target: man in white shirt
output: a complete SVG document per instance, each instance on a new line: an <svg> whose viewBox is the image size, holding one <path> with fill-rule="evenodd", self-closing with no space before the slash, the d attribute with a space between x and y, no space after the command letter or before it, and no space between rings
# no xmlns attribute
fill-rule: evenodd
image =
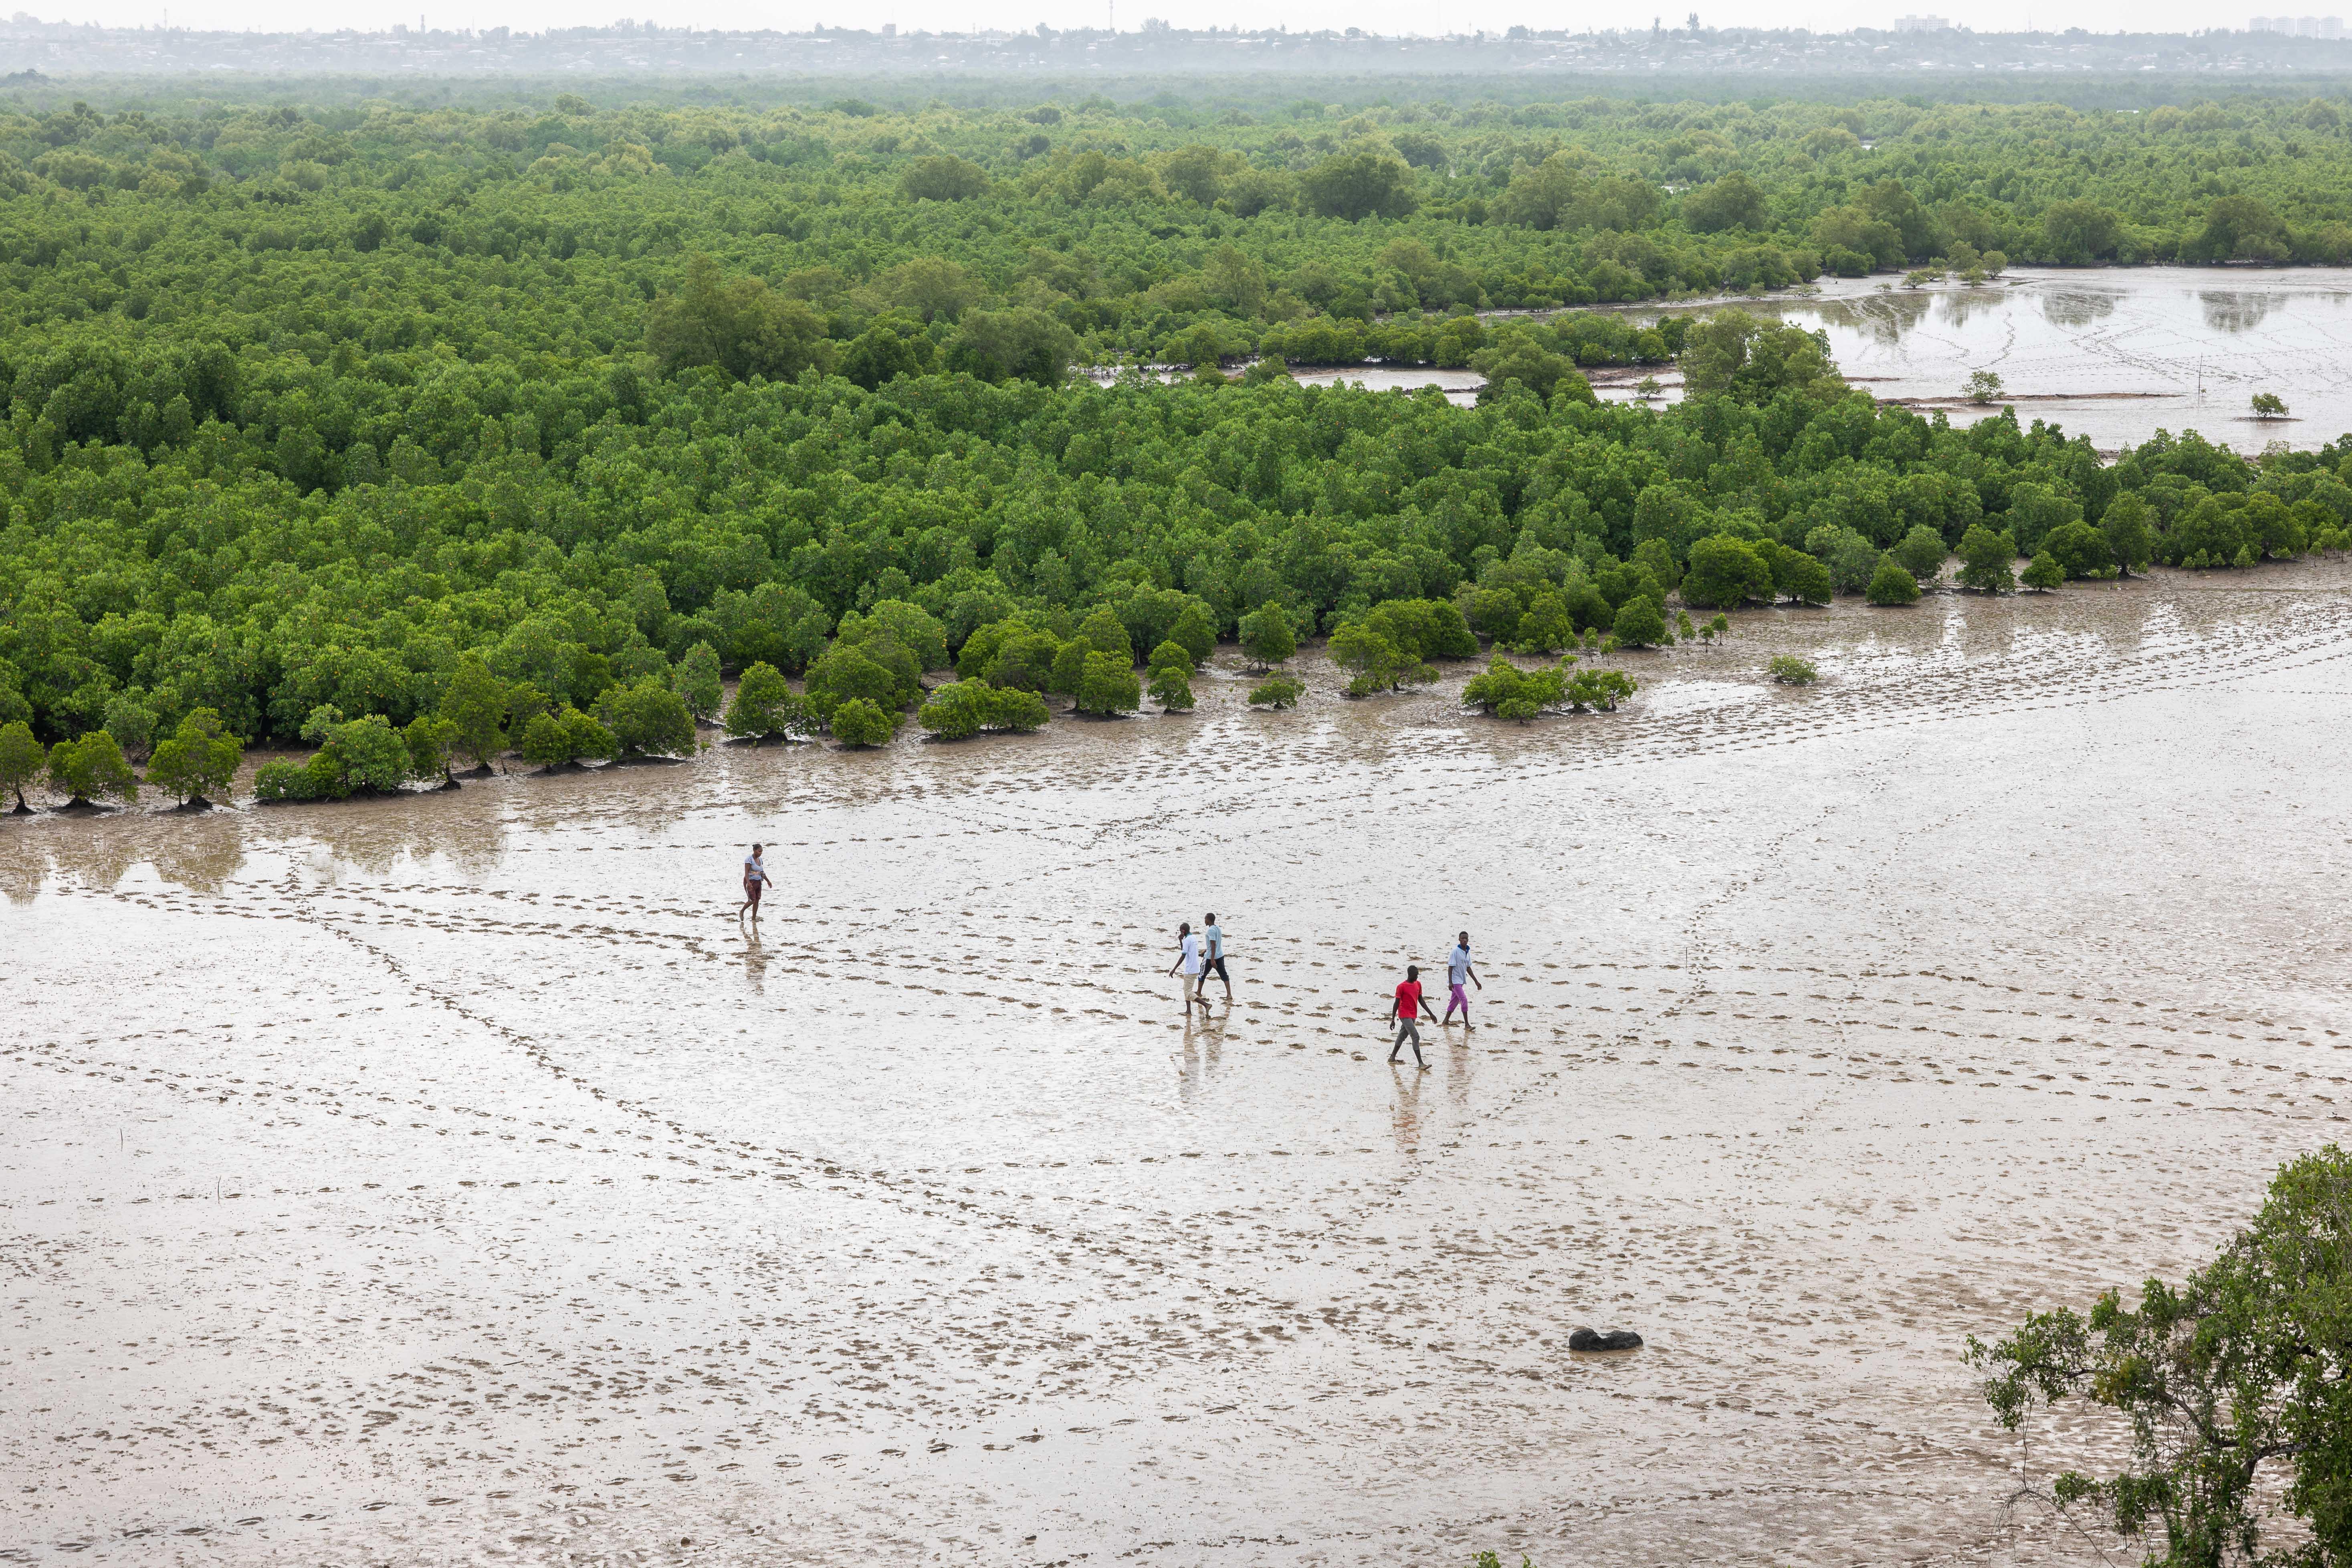
<svg viewBox="0 0 2352 1568"><path fill-rule="evenodd" d="M1223 932L1213 911L1206 914L1201 938L1204 946L1204 957L1195 992L1197 997L1204 992L1206 980L1212 971L1223 981L1228 1003L1233 1001L1230 976L1226 965Z"/></svg>
<svg viewBox="0 0 2352 1568"><path fill-rule="evenodd" d="M1184 993L1184 1004L1188 1017L1192 1005L1197 1002L1203 1011L1208 1011L1208 1003L1196 994L1202 972L1202 945L1201 937L1193 933L1188 921L1180 925L1180 955L1169 973L1173 975L1181 969L1187 982Z"/></svg>
<svg viewBox="0 0 2352 1568"><path fill-rule="evenodd" d="M1469 934L1465 931L1458 933L1456 945L1450 954L1448 963L1450 985L1449 1003L1443 1022L1449 1022L1457 1005L1462 1013L1465 1029L1470 1027L1470 1005L1465 988L1466 983L1483 991L1483 983L1478 980L1471 960Z"/></svg>
<svg viewBox="0 0 2352 1568"><path fill-rule="evenodd" d="M747 909L751 913L752 921L756 923L761 899L767 880L761 858L762 846L755 843L743 863L743 885L745 899L737 910L739 922Z"/></svg>

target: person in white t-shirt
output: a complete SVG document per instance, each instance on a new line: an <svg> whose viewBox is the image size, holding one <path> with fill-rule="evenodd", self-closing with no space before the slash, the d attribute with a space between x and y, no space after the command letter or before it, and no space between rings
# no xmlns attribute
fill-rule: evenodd
<svg viewBox="0 0 2352 1568"><path fill-rule="evenodd" d="M1456 1007L1461 1009L1465 1029L1470 1027L1470 1004L1464 986L1468 984L1483 991L1483 984L1475 974L1471 957L1469 933L1465 931L1458 933L1457 943L1450 954L1448 962L1450 988L1448 1006L1443 1022L1449 1022Z"/></svg>
<svg viewBox="0 0 2352 1568"><path fill-rule="evenodd" d="M763 846L755 843L743 863L742 878L745 899L736 910L739 921L746 910L750 911L752 921L756 923L761 900L767 879L761 858Z"/></svg>
<svg viewBox="0 0 2352 1568"><path fill-rule="evenodd" d="M1204 948L1202 962L1195 989L1196 996L1204 994L1206 980L1213 972L1223 982L1228 1004L1233 1000L1230 975L1226 966L1224 939L1214 911L1204 916L1204 929L1200 934Z"/></svg>
<svg viewBox="0 0 2352 1568"><path fill-rule="evenodd" d="M1201 937L1193 932L1189 922L1181 922L1179 931L1180 955L1168 973L1172 975L1181 970L1187 981L1184 990L1187 1015L1196 1001L1204 1012L1209 1010L1205 999L1196 994L1202 971L1202 942Z"/></svg>

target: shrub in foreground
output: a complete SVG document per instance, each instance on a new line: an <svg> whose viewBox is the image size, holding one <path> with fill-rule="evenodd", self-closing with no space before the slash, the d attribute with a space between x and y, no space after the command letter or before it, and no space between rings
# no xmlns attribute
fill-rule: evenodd
<svg viewBox="0 0 2352 1568"><path fill-rule="evenodd" d="M919 727L943 740L963 739L988 731L1032 731L1046 723L1050 716L1044 699L1031 691L993 687L982 680L970 679L946 684L932 694L916 715Z"/></svg>
<svg viewBox="0 0 2352 1568"><path fill-rule="evenodd" d="M1913 574L1890 553L1883 558L1868 586L1866 596L1869 603L1875 605L1906 605L1915 604L1920 596L1920 588Z"/></svg>
<svg viewBox="0 0 2352 1568"><path fill-rule="evenodd" d="M304 734L320 742L319 751L300 764L281 759L264 765L255 776L256 798L265 803L345 799L356 794L387 794L395 791L411 774L413 761L405 738L379 714L344 721L332 708L321 708L304 727Z"/></svg>
<svg viewBox="0 0 2352 1568"><path fill-rule="evenodd" d="M559 712L536 714L526 727L520 749L524 760L548 772L573 766L585 760L601 760L614 757L620 747L611 730L592 716L568 705Z"/></svg>
<svg viewBox="0 0 2352 1568"><path fill-rule="evenodd" d="M634 686L609 688L597 701L596 717L612 732L618 754L625 759L648 755L688 756L697 750L694 715L686 701L662 680L649 677Z"/></svg>
<svg viewBox="0 0 2352 1568"><path fill-rule="evenodd" d="M754 741L784 740L807 734L812 722L804 704L792 689L784 676L769 663L754 663L744 671L724 717L724 728L731 735Z"/></svg>
<svg viewBox="0 0 2352 1568"><path fill-rule="evenodd" d="M48 756L48 772L52 785L69 796L69 805L89 806L94 795L110 797L126 803L136 798L139 784L116 738L102 729L85 733L78 742L58 742Z"/></svg>
<svg viewBox="0 0 2352 1568"><path fill-rule="evenodd" d="M1153 650L1148 665L1149 694L1167 712L1190 711L1196 704L1189 682L1195 667L1187 650L1171 640L1163 642Z"/></svg>
<svg viewBox="0 0 2352 1568"><path fill-rule="evenodd" d="M2087 1403L2122 1417L2129 1455L2105 1479L2069 1468L2054 1477L2049 1494L2063 1514L2089 1510L2126 1540L2145 1542L2144 1561L2169 1564L2277 1563L2318 1568L2343 1563L2351 1529L2352 1448L2346 1440L2352 1379L2352 1342L2345 1334L2344 1303L2352 1297L2352 1254L2346 1249L2347 1212L2352 1209L2352 1158L2332 1144L2282 1167L2254 1220L2181 1284L2146 1279L2127 1307L2126 1292L2110 1289L2083 1315L2064 1307L2032 1315L2011 1334L1989 1344L1969 1336L1965 1359L1988 1375L1981 1391L2003 1426L2015 1431L2037 1408L2056 1412Z"/></svg>
<svg viewBox="0 0 2352 1568"><path fill-rule="evenodd" d="M47 759L26 722L19 719L0 726L0 794L14 795L16 813L28 813L31 809L23 797L23 788L45 773Z"/></svg>
<svg viewBox="0 0 2352 1568"><path fill-rule="evenodd" d="M1494 716L1523 722L1566 703L1567 662L1528 672L1498 655L1490 663L1487 670L1466 683L1460 701Z"/></svg>
<svg viewBox="0 0 2352 1568"><path fill-rule="evenodd" d="M148 766L147 782L169 796L184 803L227 796L242 757L242 744L225 731L219 713L209 708L199 708L184 719L173 733L156 746Z"/></svg>
<svg viewBox="0 0 2352 1568"><path fill-rule="evenodd" d="M836 740L846 749L884 745L895 736L900 721L900 715L863 698L854 698L840 702L834 709L831 729Z"/></svg>
<svg viewBox="0 0 2352 1568"><path fill-rule="evenodd" d="M1249 694L1248 700L1253 707L1270 707L1279 710L1296 706L1304 691L1304 684L1295 678L1285 674L1276 674L1259 683Z"/></svg>
<svg viewBox="0 0 2352 1568"><path fill-rule="evenodd" d="M1073 691L1076 711L1101 716L1134 711L1140 708L1141 688L1128 655L1089 650L1086 652Z"/></svg>

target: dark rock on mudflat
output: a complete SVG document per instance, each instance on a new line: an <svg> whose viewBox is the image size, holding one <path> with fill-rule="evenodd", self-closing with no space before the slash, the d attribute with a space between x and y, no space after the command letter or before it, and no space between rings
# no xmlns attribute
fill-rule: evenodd
<svg viewBox="0 0 2352 1568"><path fill-rule="evenodd" d="M171 809L173 813L193 815L207 813L215 809L215 804L200 795L189 798Z"/></svg>
<svg viewBox="0 0 2352 1568"><path fill-rule="evenodd" d="M1638 1333L1629 1330L1614 1330L1604 1332L1596 1331L1589 1328L1580 1328L1572 1331L1568 1347L1574 1352L1616 1352L1642 1348L1643 1342Z"/></svg>

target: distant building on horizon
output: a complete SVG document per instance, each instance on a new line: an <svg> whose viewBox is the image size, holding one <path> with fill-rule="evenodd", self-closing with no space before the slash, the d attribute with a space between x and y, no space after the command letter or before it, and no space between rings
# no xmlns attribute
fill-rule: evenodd
<svg viewBox="0 0 2352 1568"><path fill-rule="evenodd" d="M2342 18L2336 16L2255 16L2249 19L2248 31L2329 39L2340 39L2346 36Z"/></svg>
<svg viewBox="0 0 2352 1568"><path fill-rule="evenodd" d="M1953 25L1944 17L1930 15L1899 16L1894 20L1893 30L1899 33L1920 33L1949 30Z"/></svg>

